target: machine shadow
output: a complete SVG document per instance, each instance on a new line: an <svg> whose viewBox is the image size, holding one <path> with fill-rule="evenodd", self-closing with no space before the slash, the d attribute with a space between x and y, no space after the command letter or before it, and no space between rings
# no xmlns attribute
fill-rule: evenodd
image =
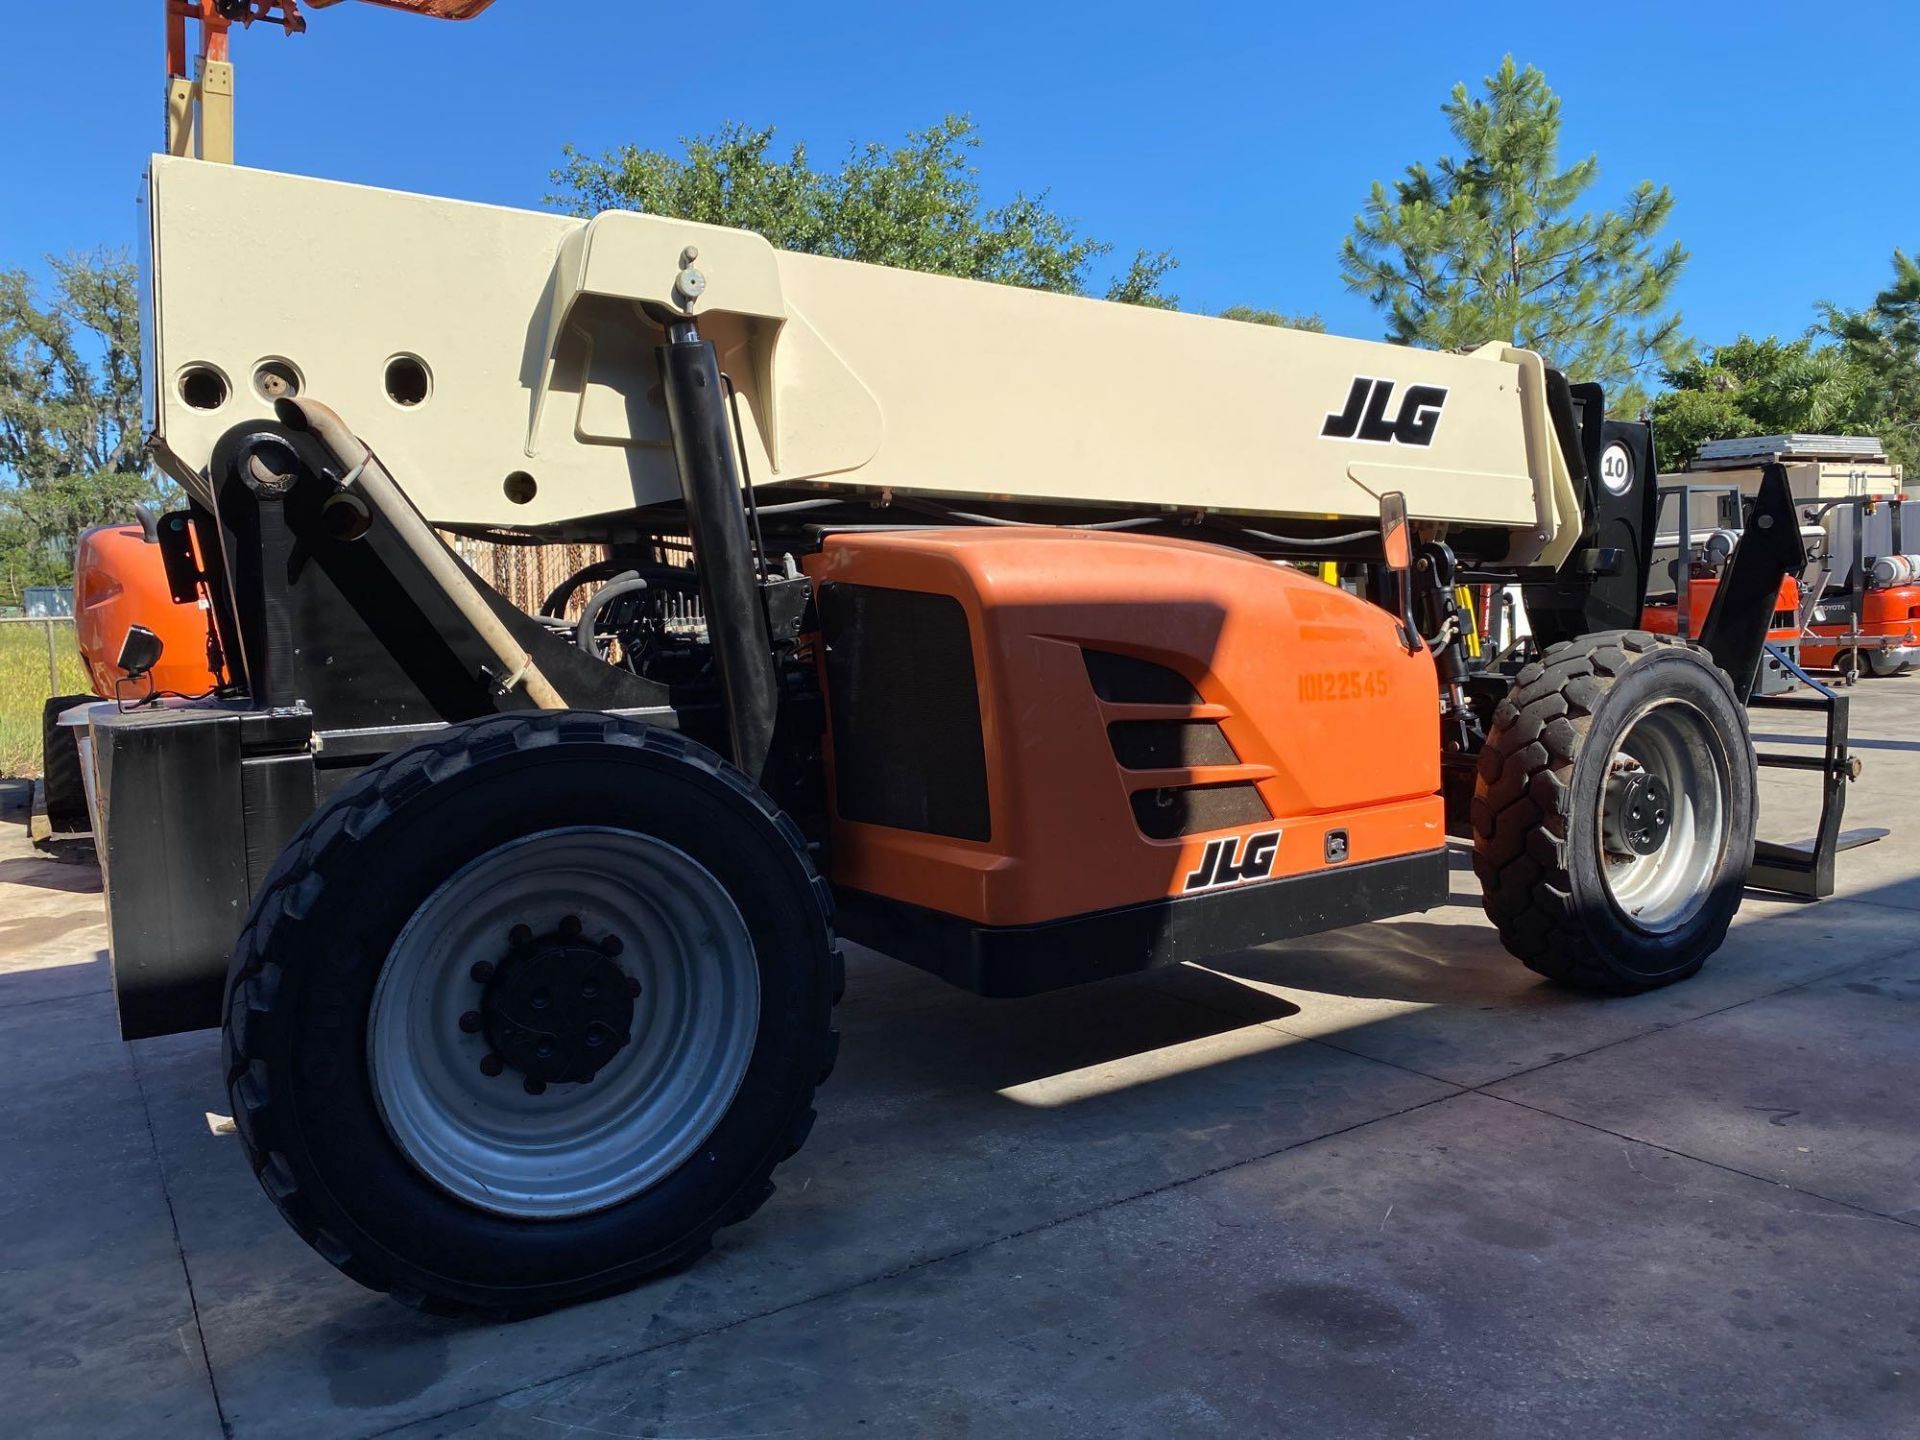
<svg viewBox="0 0 1920 1440"><path fill-rule="evenodd" d="M0 1016L22 1007L83 1000L106 995L110 988L110 964L107 950L93 951L87 958L52 964L31 965L0 969ZM66 929L79 927L50 926L38 934L0 922L0 956L28 944L52 945Z"/></svg>
<svg viewBox="0 0 1920 1440"><path fill-rule="evenodd" d="M1901 910L1918 906L1911 881L1748 917L1700 975L1677 986L1630 996L1595 996L1537 977L1506 953L1490 925L1415 917L1362 925L1017 1000L981 1000L870 951L854 953L844 1020L843 1066L855 1072L862 1095L946 1093L964 1112L986 1102L1072 1106L1093 1099L1127 1112L1137 1137L1150 1139L1166 1107L1121 1103L1125 1093L1177 1083L1183 1094L1203 1095L1209 1074L1232 1090L1236 1072L1271 1063L1271 1049L1316 1038L1371 1055L1391 1056L1402 1047L1397 1027L1480 1038L1503 1029L1555 1032L1541 1061L1656 1030L1731 1003L1753 1000L1900 949ZM1859 941L1809 945L1848 923L1861 926ZM1066 1081L1058 1100L1006 1093ZM1273 1043L1244 1034L1251 1026L1279 1031ZM1367 1001L1397 1008L1369 1011Z"/></svg>
<svg viewBox="0 0 1920 1440"><path fill-rule="evenodd" d="M1174 966L1014 1000L981 998L919 972L892 976L899 962L863 949L849 954L849 991L842 1009L843 1055L858 1051L862 1087L896 1086L904 1093L924 1092L928 1087L995 1093L1069 1074L1123 1064L1157 1051L1170 1051L1299 1014L1299 1007L1284 998L1249 990L1229 977L1192 966Z"/></svg>
<svg viewBox="0 0 1920 1440"><path fill-rule="evenodd" d="M34 856L0 859L0 884L13 884L68 893L102 893L103 885L97 865L83 860L66 860Z"/></svg>

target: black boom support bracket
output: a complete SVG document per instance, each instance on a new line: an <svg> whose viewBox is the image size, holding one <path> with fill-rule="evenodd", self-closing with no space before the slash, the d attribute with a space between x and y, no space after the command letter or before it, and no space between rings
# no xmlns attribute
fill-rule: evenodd
<svg viewBox="0 0 1920 1440"><path fill-rule="evenodd" d="M1783 580L1804 570L1806 553L1784 466L1776 462L1765 465L1760 486L1700 634L1700 642L1751 707L1823 712L1826 718L1824 754L1812 757L1761 751L1755 758L1761 767L1815 771L1822 776L1822 808L1815 836L1793 845L1757 840L1749 884L1813 900L1827 897L1835 888L1835 859L1839 851L1876 840L1887 832L1874 829L1841 833L1846 785L1859 775L1859 764L1848 752L1848 700L1813 679L1783 650L1770 651L1776 664L1808 691L1803 695L1758 696L1753 694Z"/></svg>
<svg viewBox="0 0 1920 1440"><path fill-rule="evenodd" d="M1746 519L1744 531L1718 587L1712 608L1700 632L1700 643L1732 681L1738 697L1752 694L1783 579L1800 573L1806 563L1806 554L1784 467L1776 462L1765 466L1759 490Z"/></svg>

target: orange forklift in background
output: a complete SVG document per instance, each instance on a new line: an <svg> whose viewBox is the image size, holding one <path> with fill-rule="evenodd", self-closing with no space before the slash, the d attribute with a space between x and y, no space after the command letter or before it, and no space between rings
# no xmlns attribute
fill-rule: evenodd
<svg viewBox="0 0 1920 1440"><path fill-rule="evenodd" d="M170 576L158 533L162 525L185 526L184 514L157 517L143 505L138 522L92 526L78 536L74 561L74 615L77 645L92 689L89 693L50 697L43 706L43 798L49 826L55 836L83 834L93 829L80 749L88 704L175 695L198 696L219 693L229 679L211 600L196 575Z"/></svg>

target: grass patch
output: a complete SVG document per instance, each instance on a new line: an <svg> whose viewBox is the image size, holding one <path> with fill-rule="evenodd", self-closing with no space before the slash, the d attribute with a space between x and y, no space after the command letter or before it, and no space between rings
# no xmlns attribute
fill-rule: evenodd
<svg viewBox="0 0 1920 1440"><path fill-rule="evenodd" d="M44 702L54 694L83 694L91 690L78 650L72 621L52 621L55 689L50 689L47 625L41 621L0 621L0 777L38 776L42 765L42 713Z"/></svg>

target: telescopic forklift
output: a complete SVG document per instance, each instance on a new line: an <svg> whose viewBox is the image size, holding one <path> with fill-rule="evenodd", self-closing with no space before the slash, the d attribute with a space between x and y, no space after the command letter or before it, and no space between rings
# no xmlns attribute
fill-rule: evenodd
<svg viewBox="0 0 1920 1440"><path fill-rule="evenodd" d="M233 682L210 698L95 708L90 724L119 1016L129 1038L219 1025L237 1130L268 1197L318 1253L355 1279L416 1305L514 1316L618 1289L692 1257L771 1196L773 1171L804 1142L834 1057L845 936L985 995L1015 997L1441 905L1449 890L1448 828L1468 836L1487 912L1517 959L1558 982L1618 994L1686 979L1722 944L1754 859L1755 763L1744 708L1781 577L1800 566L1799 531L1778 475L1752 498L1738 557L1697 645L1639 631L1656 469L1647 427L1607 417L1603 395L1507 343L1443 354L786 253L752 233L621 211L578 220L237 168L178 154L149 169L151 456L187 490L186 543L167 548L181 593L207 592ZM517 610L461 563L435 530L508 542L591 541L610 554L569 583L589 597L576 622ZM1521 584L1540 653L1511 671L1468 665L1454 593L1463 584ZM1364 597L1317 581L1291 562L1332 560L1367 576Z"/></svg>

